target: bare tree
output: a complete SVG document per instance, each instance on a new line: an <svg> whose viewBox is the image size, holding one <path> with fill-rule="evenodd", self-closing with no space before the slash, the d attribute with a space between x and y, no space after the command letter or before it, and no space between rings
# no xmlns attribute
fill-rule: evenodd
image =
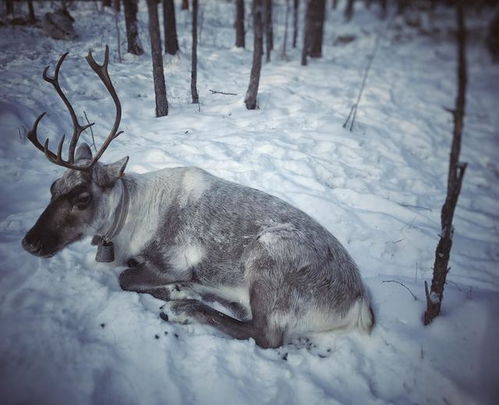
<svg viewBox="0 0 499 405"><path fill-rule="evenodd" d="M293 35L292 48L296 48L298 32L298 26L299 6L299 0L292 0L294 1L293 8Z"/></svg>
<svg viewBox="0 0 499 405"><path fill-rule="evenodd" d="M303 44L301 65L307 65L307 56L317 58L322 56L322 46L324 26L325 10L325 0L309 0L307 6L305 21L304 41Z"/></svg>
<svg viewBox="0 0 499 405"><path fill-rule="evenodd" d="M197 89L197 46L198 10L198 0L192 0L192 56L191 60L192 64L191 73L191 87L192 103L196 103L199 104L199 97Z"/></svg>
<svg viewBox="0 0 499 405"><path fill-rule="evenodd" d="M36 22L36 17L34 12L33 1L34 0L27 0L28 8L28 20L29 24L35 24Z"/></svg>
<svg viewBox="0 0 499 405"><path fill-rule="evenodd" d="M137 22L138 0L123 0L127 38L128 52L137 55L143 54L143 50L140 46L139 42L139 38Z"/></svg>
<svg viewBox="0 0 499 405"><path fill-rule="evenodd" d="M271 52L273 49L273 28L272 9L273 5L271 0L264 0L264 26L265 32L266 54L266 61L269 62L271 58Z"/></svg>
<svg viewBox="0 0 499 405"><path fill-rule="evenodd" d="M236 39L235 43L236 47L245 47L245 37L244 16L245 12L244 7L244 0L236 0L236 17L235 21Z"/></svg>
<svg viewBox="0 0 499 405"><path fill-rule="evenodd" d="M248 109L256 109L257 105L257 96L259 84L262 61L263 49L263 0L252 0L253 18L254 40L253 59L249 85L248 88L245 99L245 104Z"/></svg>
<svg viewBox="0 0 499 405"><path fill-rule="evenodd" d="M347 0L344 12L344 14L346 21L350 21L353 16L354 12L354 4L355 0Z"/></svg>
<svg viewBox="0 0 499 405"><path fill-rule="evenodd" d="M151 50L153 70L153 75L156 106L156 116L159 117L168 115L168 105L166 93L166 89L164 76L160 32L157 5L157 0L147 0L147 4L149 19L149 30L151 46Z"/></svg>
<svg viewBox="0 0 499 405"><path fill-rule="evenodd" d="M286 50L288 34L288 27L290 8L290 0L286 0L285 21L285 26L284 30L283 43L281 56L284 60L285 59L287 58L286 54Z"/></svg>
<svg viewBox="0 0 499 405"><path fill-rule="evenodd" d="M7 15L12 14L13 14L13 0L5 0L5 11Z"/></svg>
<svg viewBox="0 0 499 405"><path fill-rule="evenodd" d="M174 4L174 0L163 0L163 18L164 28L165 48L165 52L172 55L175 55L179 49L177 32L176 25L175 9Z"/></svg>
<svg viewBox="0 0 499 405"><path fill-rule="evenodd" d="M441 211L441 233L439 242L436 249L431 290L428 292L428 284L425 282L427 308L424 314L423 321L426 326L440 313L446 279L449 269L448 265L452 243L454 229L452 223L467 164L459 161L462 132L464 121L466 97L467 72L466 59L466 32L463 7L463 2L459 1L457 5L457 19L458 31L457 35L458 67L457 75L458 81L458 90L455 107L453 112L454 122L453 137L450 156L446 199Z"/></svg>

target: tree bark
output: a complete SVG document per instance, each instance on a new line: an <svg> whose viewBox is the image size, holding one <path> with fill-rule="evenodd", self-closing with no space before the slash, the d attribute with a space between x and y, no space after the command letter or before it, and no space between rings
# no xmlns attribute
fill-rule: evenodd
<svg viewBox="0 0 499 405"><path fill-rule="evenodd" d="M198 0L192 0L192 57L191 80L191 87L192 103L199 104L199 97L197 89L197 45L198 9Z"/></svg>
<svg viewBox="0 0 499 405"><path fill-rule="evenodd" d="M36 17L34 12L33 1L34 0L27 0L29 14L28 15L28 20L29 24L35 24L36 22Z"/></svg>
<svg viewBox="0 0 499 405"><path fill-rule="evenodd" d="M299 0L294 0L293 9L293 35L292 48L296 48L297 43L298 29L298 20L299 12L298 14L299 8Z"/></svg>
<svg viewBox="0 0 499 405"><path fill-rule="evenodd" d="M143 49L140 47L137 23L138 0L123 0L125 19L127 38L128 52L135 55L139 55L143 54Z"/></svg>
<svg viewBox="0 0 499 405"><path fill-rule="evenodd" d="M176 20L175 13L174 0L163 0L163 18L164 28L165 48L165 52L171 55L175 55L179 49L177 32L176 27Z"/></svg>
<svg viewBox="0 0 499 405"><path fill-rule="evenodd" d="M311 19L310 33L309 56L316 58L322 57L322 48L324 28L325 10L326 3L325 0L313 0L312 2L314 7L312 8Z"/></svg>
<svg viewBox="0 0 499 405"><path fill-rule="evenodd" d="M268 63L271 59L271 52L273 49L273 35L272 12L272 0L264 0L264 24L265 32L266 54L266 60Z"/></svg>
<svg viewBox="0 0 499 405"><path fill-rule="evenodd" d="M9 15L9 14L13 14L14 10L14 4L13 0L5 0L5 6L6 14Z"/></svg>
<svg viewBox="0 0 499 405"><path fill-rule="evenodd" d="M344 12L345 19L346 21L350 21L353 16L354 12L354 0L347 0L347 1Z"/></svg>
<svg viewBox="0 0 499 405"><path fill-rule="evenodd" d="M284 60L286 57L286 52L288 33L289 11L290 13L290 0L286 0L285 20L284 34L283 39L282 53L281 55Z"/></svg>
<svg viewBox="0 0 499 405"><path fill-rule="evenodd" d="M449 269L448 264L452 247L453 229L452 222L467 164L459 162L462 132L464 124L466 97L467 74L466 57L466 31L464 17L463 4L461 0L457 5L457 18L458 32L457 36L458 60L458 90L454 114L454 122L453 137L450 156L446 199L441 211L441 236L436 249L432 282L430 292L425 281L425 286L427 307L423 319L424 324L428 325L440 312L446 279Z"/></svg>
<svg viewBox="0 0 499 405"><path fill-rule="evenodd" d="M113 7L115 10L115 11L119 13L121 10L121 1L119 0L113 0Z"/></svg>
<svg viewBox="0 0 499 405"><path fill-rule="evenodd" d="M147 0L147 4L149 19L149 30L151 45L151 50L153 70L153 75L156 106L156 116L159 117L168 115L168 105L166 93L166 89L164 76L160 32L157 5L157 0Z"/></svg>
<svg viewBox="0 0 499 405"><path fill-rule="evenodd" d="M256 104L260 77L263 51L263 0L253 0L252 4L253 12L254 45L253 54L253 59L249 85L248 88L245 99L245 104L248 109L256 109L257 103Z"/></svg>
<svg viewBox="0 0 499 405"><path fill-rule="evenodd" d="M181 9L184 10L188 10L189 8L189 1L187 0L182 0Z"/></svg>
<svg viewBox="0 0 499 405"><path fill-rule="evenodd" d="M235 43L236 47L240 47L245 48L245 38L244 15L244 0L236 0L236 18L235 23L236 35L236 39Z"/></svg>

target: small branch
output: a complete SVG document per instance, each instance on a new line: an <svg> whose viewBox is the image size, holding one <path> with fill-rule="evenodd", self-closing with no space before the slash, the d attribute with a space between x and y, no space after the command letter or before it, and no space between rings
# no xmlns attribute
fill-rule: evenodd
<svg viewBox="0 0 499 405"><path fill-rule="evenodd" d="M398 281L394 280L383 280L382 283L395 283L400 285L403 287L411 294L415 301L418 301L418 299L416 295L406 286L402 283ZM426 282L425 283L426 285Z"/></svg>
<svg viewBox="0 0 499 405"><path fill-rule="evenodd" d="M237 96L237 94L236 93L224 92L214 90L210 89L208 90L213 94L220 94L224 95Z"/></svg>

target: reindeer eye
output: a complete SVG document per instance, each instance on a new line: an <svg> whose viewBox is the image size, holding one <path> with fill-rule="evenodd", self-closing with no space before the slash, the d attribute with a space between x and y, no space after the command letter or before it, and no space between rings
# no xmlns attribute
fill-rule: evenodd
<svg viewBox="0 0 499 405"><path fill-rule="evenodd" d="M79 209L83 209L87 207L90 202L92 198L92 195L88 192L84 192L80 194L79 194L76 201L76 204Z"/></svg>

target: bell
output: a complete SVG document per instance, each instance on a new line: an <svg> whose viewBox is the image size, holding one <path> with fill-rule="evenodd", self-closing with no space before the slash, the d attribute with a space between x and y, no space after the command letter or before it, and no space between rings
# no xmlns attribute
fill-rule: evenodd
<svg viewBox="0 0 499 405"><path fill-rule="evenodd" d="M114 246L112 242L108 242L102 239L99 243L98 246L95 260L98 262L103 262L108 263L113 262L115 258L114 255Z"/></svg>

